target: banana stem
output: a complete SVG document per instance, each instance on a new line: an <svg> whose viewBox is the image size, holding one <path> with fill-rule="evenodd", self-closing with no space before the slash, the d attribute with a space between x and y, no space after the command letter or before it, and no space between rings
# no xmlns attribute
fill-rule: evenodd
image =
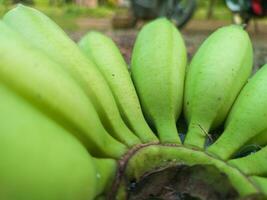
<svg viewBox="0 0 267 200"><path fill-rule="evenodd" d="M158 145L151 145L147 147L140 149L129 161L127 165L126 171L123 173L128 177L124 180L133 180L140 181L144 174L154 169L159 169L154 166L160 166L165 168L169 165L174 166L176 162L179 165L184 164L189 166L198 165L212 165L218 168L221 172L226 174L229 179L234 187L241 196L245 196L251 194L260 192L260 191L253 182L251 182L249 178L238 169L224 161L195 148L187 147L183 145L170 146L162 144ZM124 184L123 186L128 184Z"/></svg>
<svg viewBox="0 0 267 200"><path fill-rule="evenodd" d="M115 160L111 159L105 159L93 158L95 164L97 183L97 191L96 195L98 196L104 194L109 187L111 187L112 183L114 180L116 175L117 167L117 163Z"/></svg>
<svg viewBox="0 0 267 200"><path fill-rule="evenodd" d="M171 119L173 120L165 120L161 122L156 123L156 125L159 137L161 142L164 143L168 143L181 144L181 140L180 140L176 125L176 123L175 119Z"/></svg>
<svg viewBox="0 0 267 200"><path fill-rule="evenodd" d="M206 139L209 135L207 130L203 127L198 124L192 123L190 123L189 126L184 143L184 144L197 147L202 149L204 148Z"/></svg>

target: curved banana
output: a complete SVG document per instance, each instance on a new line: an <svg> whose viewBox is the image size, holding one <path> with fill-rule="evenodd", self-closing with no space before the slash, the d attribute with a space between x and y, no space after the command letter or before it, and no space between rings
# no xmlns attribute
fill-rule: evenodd
<svg viewBox="0 0 267 200"><path fill-rule="evenodd" d="M126 64L119 50L113 41L109 38L100 33L96 32L91 32L80 40L79 45L87 57L94 62L101 72L105 78L109 85L112 91L118 106L122 115L124 119L128 125L139 138L144 142L150 142L157 141L157 139L147 124L142 113L141 107L133 84Z"/></svg>
<svg viewBox="0 0 267 200"><path fill-rule="evenodd" d="M179 143L181 142L176 129L176 121L181 111L182 105L184 81L184 75L187 57L184 43L180 34L174 25L166 19L158 19L144 26L138 35L133 51L131 67L132 77L138 93L144 113L149 122L156 128L161 142L168 143Z"/></svg>
<svg viewBox="0 0 267 200"><path fill-rule="evenodd" d="M265 147L255 153L249 155L244 157L235 159L228 161L229 164L233 165L239 169L244 173L247 175L256 175L263 176L267 174L267 156L266 158L267 152L267 147Z"/></svg>
<svg viewBox="0 0 267 200"><path fill-rule="evenodd" d="M265 65L252 77L242 90L231 110L228 116L226 123L224 132L214 144L208 148L208 151L218 156L223 159L228 159L245 144L254 137L267 129L267 122L266 124L267 116L267 65Z"/></svg>
<svg viewBox="0 0 267 200"><path fill-rule="evenodd" d="M86 200L93 200L96 195L97 184L96 177L96 172L93 160L81 143L61 126L57 124L35 108L21 97L13 92L0 81L0 178L0 199L5 200Z"/></svg>
<svg viewBox="0 0 267 200"><path fill-rule="evenodd" d="M258 186L263 193L263 194L267 195L267 178L265 177L255 176L251 176L250 179L251 180ZM262 197L263 200L265 197Z"/></svg>
<svg viewBox="0 0 267 200"><path fill-rule="evenodd" d="M252 70L253 52L251 42L247 33L239 26L234 25L226 27L220 28L208 37L201 46L193 58L186 75L184 105L184 111L188 124L188 131L185 140L185 144L195 146L200 148L204 148L205 141L206 137L210 130L219 126L225 119L233 103L243 86L246 82Z"/></svg>
<svg viewBox="0 0 267 200"><path fill-rule="evenodd" d="M127 150L125 146L114 139L108 134L102 125L95 110L85 94L76 82L59 66L50 60L47 56L35 49L30 47L21 41L19 37L3 23L0 20L0 82L6 85L28 100L36 107L44 113L56 121L79 138L83 142L93 155L102 156L109 156L115 158L120 158Z"/></svg>
<svg viewBox="0 0 267 200"><path fill-rule="evenodd" d="M20 5L7 13L3 18L4 22L14 30L20 34L31 44L44 52L52 59L59 63L61 67L67 71L80 85L93 104L105 128L115 137L129 146L133 146L142 142L130 131L122 119L111 91L104 78L93 63L85 57L78 47L64 32L60 27L43 14L35 9Z"/></svg>
<svg viewBox="0 0 267 200"><path fill-rule="evenodd" d="M96 180L97 184L96 192L97 196L100 195L105 195L109 188L110 189L113 182L116 176L117 170L117 163L115 160L111 159L107 159L93 158L94 164L96 170L96 174L95 174L97 181Z"/></svg>
<svg viewBox="0 0 267 200"><path fill-rule="evenodd" d="M250 144L253 145L266 146L267 144L267 129L258 134L250 140L249 141L247 144L250 145Z"/></svg>

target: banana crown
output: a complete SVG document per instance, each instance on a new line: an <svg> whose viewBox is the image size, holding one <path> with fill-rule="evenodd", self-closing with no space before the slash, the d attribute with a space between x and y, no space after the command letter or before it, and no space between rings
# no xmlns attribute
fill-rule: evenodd
<svg viewBox="0 0 267 200"><path fill-rule="evenodd" d="M191 165L208 163L217 167L229 176L231 181L241 195L257 192L267 193L267 155L267 76L267 65L263 66L258 72L249 79L253 65L253 49L248 33L239 26L233 25L218 29L205 40L187 67L187 53L184 41L180 32L168 19L162 18L146 24L138 34L133 50L130 70L119 49L111 39L99 32L91 32L85 35L77 45L50 19L39 11L20 4L6 14L0 23L0 199L11 200L87 200L99 198L110 190L113 180L118 177L120 162L141 148L148 149L140 153L140 160L129 161L129 176L136 176L150 167L153 168L152 163L160 165L164 156ZM255 153L249 155L254 149L244 154L244 150L248 145L261 146ZM167 147L177 147L177 151L169 151ZM239 183L247 184L243 188ZM184 125L180 125L184 118Z"/></svg>

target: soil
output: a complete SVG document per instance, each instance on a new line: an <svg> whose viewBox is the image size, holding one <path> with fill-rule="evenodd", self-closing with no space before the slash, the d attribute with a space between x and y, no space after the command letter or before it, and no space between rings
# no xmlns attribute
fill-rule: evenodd
<svg viewBox="0 0 267 200"><path fill-rule="evenodd" d="M113 38L120 48L122 53L129 64L132 49L137 33L144 22L139 22L136 27L128 29L112 29L111 19L94 19L82 18L77 20L78 30L74 32L67 32L77 42L86 32L94 30L100 31L108 35ZM189 60L194 54L197 49L206 37L215 30L220 27L232 23L229 21L207 20L191 20L184 28L182 31L186 44L188 52ZM266 21L256 21L256 26L253 21L248 27L248 31L251 37L253 43L254 49L254 72L262 66L267 63L267 25Z"/></svg>

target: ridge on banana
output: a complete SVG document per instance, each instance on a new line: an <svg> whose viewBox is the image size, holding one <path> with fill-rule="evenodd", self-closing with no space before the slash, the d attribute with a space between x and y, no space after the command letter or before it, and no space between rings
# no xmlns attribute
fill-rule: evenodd
<svg viewBox="0 0 267 200"><path fill-rule="evenodd" d="M138 34L133 50L130 71L117 46L112 40L103 34L94 31L86 34L76 45L56 23L37 10L20 4L5 14L0 23L0 200L63 200L138 199L145 198L174 199L191 197L201 199L266 199L267 193L267 148L266 125L267 115L267 64L250 78L253 60L253 48L248 34L242 27L235 25L220 28L210 35L199 48L192 60L188 64L185 44L181 32L167 19L163 18L155 20L145 25ZM263 147L251 154L242 154L247 145L257 145ZM185 130L179 125L178 120L185 120ZM178 136L180 132L185 133L185 141ZM206 142L210 138L215 139L210 143ZM219 132L215 138L212 132Z"/></svg>

